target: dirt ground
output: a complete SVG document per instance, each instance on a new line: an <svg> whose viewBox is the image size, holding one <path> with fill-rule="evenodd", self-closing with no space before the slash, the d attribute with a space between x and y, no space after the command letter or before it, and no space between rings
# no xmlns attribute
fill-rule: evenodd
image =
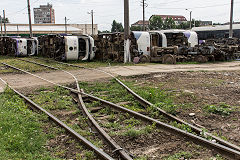
<svg viewBox="0 0 240 160"><path fill-rule="evenodd" d="M141 66L125 66L100 68L117 76L121 76L126 77L122 79L136 80L140 83L149 83L174 95L174 103L180 106L177 116L184 120L197 125L200 127L206 128L209 132L214 133L225 138L232 143L240 146L240 91L240 62L228 62L224 63L202 64L161 65L163 64ZM142 136L133 141L130 139L123 139L120 137L115 137L119 143L134 154L138 155L152 155L151 159L157 159L174 151L180 151L184 148L192 152L196 152L195 158L203 157L203 159L212 155L211 151L205 150L201 147L202 153L207 155L197 155L199 148L192 148L193 145L173 135L170 135L164 132L155 132L147 137ZM51 84L37 78L24 74L1 74L0 77L9 83L9 85L22 90L29 90L37 88L41 86L50 86ZM77 77L79 81L93 81L111 79L111 77L102 73L96 71L82 70L69 71ZM51 72L35 73L35 74L59 84L66 84L73 83L74 79L70 76L60 71ZM230 115L226 116L209 113L204 110L205 105L219 105L221 102L231 106L233 110ZM4 84L0 83L0 91L4 89ZM127 141L131 142L131 145L128 145ZM181 104L187 105L184 108ZM125 78L130 75L132 77ZM193 112L193 116L189 114ZM144 147L140 145L144 143Z"/></svg>
<svg viewBox="0 0 240 160"><path fill-rule="evenodd" d="M145 82L150 83L154 86L159 87L159 88L168 92L173 93L174 97L174 103L180 106L185 105L179 109L177 116L184 120L196 125L202 128L206 128L209 132L214 133L219 136L227 140L236 145L240 146L240 80L240 71L218 71L220 72L206 71L194 72L189 72L160 73L156 74L139 76L133 78L139 82ZM220 104L223 103L230 106L232 113L229 115L221 115L210 113L205 110L205 105L218 105ZM192 113L193 115L189 115Z"/></svg>
<svg viewBox="0 0 240 160"><path fill-rule="evenodd" d="M127 76L140 75L158 73L178 72L183 71L229 71L240 70L240 61L236 61L232 62L226 62L218 63L210 64L212 63L204 64L187 64L169 65L161 64L141 66L126 66L108 67L100 68L100 69L108 72L116 76ZM12 86L16 88L34 88L42 86L51 85L49 83L29 75L21 74L0 74L0 78L6 81ZM94 81L108 78L112 78L110 76L103 73L91 70L85 70L81 69L79 70L74 70L69 72L73 73L77 77L79 81ZM62 84L66 84L73 83L74 79L69 75L60 71L48 71L50 72L35 73L40 76L56 83ZM3 85L4 84L0 83L0 93L3 89Z"/></svg>

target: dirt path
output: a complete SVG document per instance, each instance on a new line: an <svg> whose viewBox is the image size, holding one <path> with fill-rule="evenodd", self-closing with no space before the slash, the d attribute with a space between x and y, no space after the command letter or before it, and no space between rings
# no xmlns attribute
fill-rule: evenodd
<svg viewBox="0 0 240 160"><path fill-rule="evenodd" d="M116 75L127 76L137 75L146 74L156 73L165 72L165 73L169 72L188 71L227 71L240 70L240 61L235 61L233 62L216 63L212 64L211 63L205 64L189 64L171 65L159 64L155 65L137 66L127 66L115 67L111 67L101 68L104 70Z"/></svg>
<svg viewBox="0 0 240 160"><path fill-rule="evenodd" d="M130 76L146 74L166 72L190 71L227 71L240 70L240 64L239 60L234 62L229 62L209 64L193 64L167 65L161 64L141 66L124 66L110 67L100 68L114 75L126 76ZM42 86L46 86L51 85L44 81L29 75L23 74L1 74L0 77L2 78L15 88L26 88L26 89L39 87ZM65 84L74 83L74 79L69 75L60 71L54 71L52 72L35 73L38 75L59 84ZM84 70L74 70L69 72L73 73L77 77L79 81L94 81L108 78L112 78L107 75L96 71ZM0 82L0 92L3 91L4 85Z"/></svg>

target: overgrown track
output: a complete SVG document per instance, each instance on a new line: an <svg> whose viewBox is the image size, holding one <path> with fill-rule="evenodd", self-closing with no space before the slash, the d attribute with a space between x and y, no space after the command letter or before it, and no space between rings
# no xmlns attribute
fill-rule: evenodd
<svg viewBox="0 0 240 160"><path fill-rule="evenodd" d="M107 143L113 148L114 152L118 153L122 159L127 160L132 160L132 158L127 154L125 150L116 143L108 134L104 131L93 117L89 112L82 98L82 95L79 93L75 95L75 98L77 98L76 102L77 102L79 107L82 111L85 116L89 121L91 124L92 128L98 131L98 132ZM21 59L17 59L20 60L31 63L45 67L55 70L60 70L68 74L74 78L75 80L78 92L80 92L80 89L79 84L77 79L74 75L69 72L64 70L43 64L42 64L35 62Z"/></svg>
<svg viewBox="0 0 240 160"><path fill-rule="evenodd" d="M108 155L108 154L104 152L100 149L94 145L82 136L76 132L72 129L57 118L47 111L41 107L25 96L10 86L8 85L13 91L26 101L29 105L35 109L36 109L44 113L45 114L53 121L62 128L63 128L78 140L84 144L89 148L95 152L98 156L105 160L113 160L113 158ZM4 80L0 78L1 81L7 85L7 84Z"/></svg>
<svg viewBox="0 0 240 160"><path fill-rule="evenodd" d="M60 85L45 79L41 77L28 72L15 67L4 63L3 64L14 69L18 70L36 77L55 85L62 87L69 90L77 95L80 94L87 97L95 101L98 101L112 108L128 114L147 122L154 124L156 124L156 127L158 127L173 134L177 134L190 140L199 145L201 145L211 149L213 149L222 155L231 159L240 159L240 152L234 149L228 147L224 145L213 142L199 136L187 132L177 128L161 122L157 120L144 115L115 104L99 98L89 94L67 87Z"/></svg>
<svg viewBox="0 0 240 160"><path fill-rule="evenodd" d="M204 135L216 141L216 142L232 149L240 152L240 147L230 143L224 140L205 131L201 128L199 128L175 116L170 114L163 110L157 107L156 107L150 102L146 100L137 94L127 86L120 80L113 75L109 73L99 69L89 68L84 67L80 66L57 61L51 60L57 63L69 66L74 67L85 69L92 70L96 71L101 72L110 76L113 78L122 86L131 94L132 94L137 101L143 106L146 108L150 106L152 106L152 108L158 111L167 118L173 121L176 121L177 123L186 125L199 136L204 132Z"/></svg>

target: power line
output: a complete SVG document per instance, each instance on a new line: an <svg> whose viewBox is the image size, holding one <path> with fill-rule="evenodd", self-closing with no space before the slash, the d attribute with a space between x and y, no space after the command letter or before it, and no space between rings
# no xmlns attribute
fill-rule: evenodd
<svg viewBox="0 0 240 160"><path fill-rule="evenodd" d="M29 7L24 7L24 8L12 13L8 14L9 15L14 15L23 11ZM33 4L37 2L41 0L37 0L32 3Z"/></svg>
<svg viewBox="0 0 240 160"><path fill-rule="evenodd" d="M229 34L229 38L232 38L233 36L233 10L234 4L234 0L231 0L231 5L230 18L230 27Z"/></svg>
<svg viewBox="0 0 240 160"><path fill-rule="evenodd" d="M142 0L141 3L142 3L143 11L143 31L145 31L145 8L149 5L144 2L147 0Z"/></svg>
<svg viewBox="0 0 240 160"><path fill-rule="evenodd" d="M32 29L31 14L30 3L30 0L27 0L27 4L29 19L29 24L30 34L30 38L34 37L33 36Z"/></svg>
<svg viewBox="0 0 240 160"><path fill-rule="evenodd" d="M94 13L92 9L90 13L89 11L88 14L91 14L92 24L92 35L94 35Z"/></svg>
<svg viewBox="0 0 240 160"><path fill-rule="evenodd" d="M188 8L191 9L195 9L208 8L212 8L222 6L226 6L231 4L229 3L224 3L226 4L212 5L206 6L192 7ZM163 9L187 9L185 8L168 8L154 7L148 7L150 8ZM240 2L235 2L235 4L238 3L240 3Z"/></svg>

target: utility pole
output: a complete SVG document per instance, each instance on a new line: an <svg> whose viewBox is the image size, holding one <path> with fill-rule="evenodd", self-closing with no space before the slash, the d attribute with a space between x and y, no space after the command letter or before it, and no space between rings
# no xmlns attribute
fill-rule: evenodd
<svg viewBox="0 0 240 160"><path fill-rule="evenodd" d="M124 63L130 62L131 61L130 52L130 42L129 37L130 33L129 20L129 0L124 0Z"/></svg>
<svg viewBox="0 0 240 160"><path fill-rule="evenodd" d="M1 37L3 37L3 33L2 22L2 18L0 14L1 26Z"/></svg>
<svg viewBox="0 0 240 160"><path fill-rule="evenodd" d="M65 17L65 34L67 34L67 17Z"/></svg>
<svg viewBox="0 0 240 160"><path fill-rule="evenodd" d="M90 10L92 11L87 13L91 15L92 25L92 35L94 35L94 14L93 10Z"/></svg>
<svg viewBox="0 0 240 160"><path fill-rule="evenodd" d="M5 36L7 36L6 27L6 21L5 10L3 10L3 15L4 27Z"/></svg>
<svg viewBox="0 0 240 160"><path fill-rule="evenodd" d="M94 13L92 9L91 11L92 23L92 35L94 35Z"/></svg>
<svg viewBox="0 0 240 160"><path fill-rule="evenodd" d="M28 7L28 11L29 23L30 34L30 38L34 37L33 36L32 29L31 14L30 3L30 0L27 0Z"/></svg>
<svg viewBox="0 0 240 160"><path fill-rule="evenodd" d="M192 29L192 11L188 9L185 10L189 11L190 15L190 29Z"/></svg>
<svg viewBox="0 0 240 160"><path fill-rule="evenodd" d="M143 5L143 31L145 31L145 0L142 1Z"/></svg>
<svg viewBox="0 0 240 160"><path fill-rule="evenodd" d="M17 33L19 37L19 26L17 24Z"/></svg>
<svg viewBox="0 0 240 160"><path fill-rule="evenodd" d="M229 34L229 38L232 38L233 36L233 10L234 4L234 0L231 0L231 6L230 19L230 27Z"/></svg>
<svg viewBox="0 0 240 160"><path fill-rule="evenodd" d="M130 32L129 21L129 0L124 0L124 36L125 40L129 39Z"/></svg>
<svg viewBox="0 0 240 160"><path fill-rule="evenodd" d="M148 5L144 2L147 0L142 0L141 4L142 2L143 12L143 26L142 30L145 31L146 29L145 15L145 9Z"/></svg>

